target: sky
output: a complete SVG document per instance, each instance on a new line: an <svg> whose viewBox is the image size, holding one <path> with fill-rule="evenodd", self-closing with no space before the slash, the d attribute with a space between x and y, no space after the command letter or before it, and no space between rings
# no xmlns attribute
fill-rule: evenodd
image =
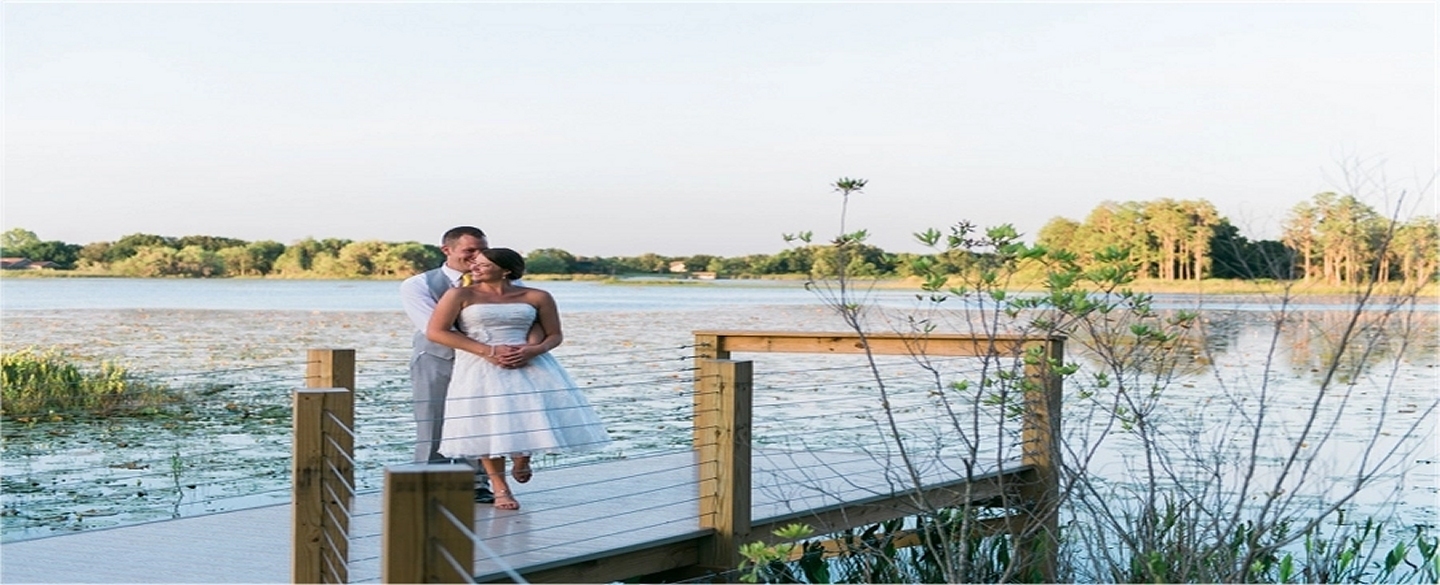
<svg viewBox="0 0 1440 585"><path fill-rule="evenodd" d="M437 243L444 230L464 223L485 229L494 247L563 249L584 256L776 253L786 247L781 234L809 231L831 237L840 230L841 198L830 186L844 176L869 181L850 201L846 228L869 230L871 243L890 251L926 251L911 234L967 221L983 227L1010 223L1029 238L1055 216L1080 221L1101 202L1206 198L1250 238L1275 238L1288 209L1322 191L1347 191L1346 168L1385 180L1386 189L1358 194L1383 213L1436 213L1435 191L1425 187L1437 170L1437 10L1435 2L1281 3L390 3L91 3L3 2L3 184L0 193L0 229L24 228L44 239L86 244L136 233L218 236L289 243L307 237Z"/></svg>

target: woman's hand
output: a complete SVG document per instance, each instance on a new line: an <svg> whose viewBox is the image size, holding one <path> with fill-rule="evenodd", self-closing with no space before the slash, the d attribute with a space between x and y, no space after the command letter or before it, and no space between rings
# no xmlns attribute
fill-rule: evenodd
<svg viewBox="0 0 1440 585"><path fill-rule="evenodd" d="M504 352L497 351L495 358L497 365L510 369L524 367L530 360L544 352L542 348L536 345L528 344L515 346L502 346L506 349Z"/></svg>

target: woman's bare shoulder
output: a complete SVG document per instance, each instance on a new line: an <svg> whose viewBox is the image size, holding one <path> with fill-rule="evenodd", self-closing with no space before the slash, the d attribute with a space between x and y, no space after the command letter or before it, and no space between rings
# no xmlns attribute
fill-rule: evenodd
<svg viewBox="0 0 1440 585"><path fill-rule="evenodd" d="M553 302L553 297L545 290L528 287L517 287L521 292L522 297L527 302L536 303L548 301Z"/></svg>

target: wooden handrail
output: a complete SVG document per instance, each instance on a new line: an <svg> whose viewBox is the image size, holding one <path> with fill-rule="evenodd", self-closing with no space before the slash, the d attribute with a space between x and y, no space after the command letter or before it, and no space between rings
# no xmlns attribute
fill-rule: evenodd
<svg viewBox="0 0 1440 585"><path fill-rule="evenodd" d="M750 362L729 361L733 352L898 355L962 357L1010 356L1025 361L1024 411L1021 434L1022 458L1028 478L1018 490L1028 507L1021 522L1011 531L1024 541L1015 559L1022 570L1047 582L1055 581L1060 481L1060 420L1063 383L1050 366L1063 362L1065 337L1009 334L925 334L769 331L695 330L694 354L700 371L695 380L694 442L701 455L701 524L716 529L715 544L703 553L706 566L734 566L735 548L751 529L749 485L751 398ZM725 365L744 364L743 376L720 373Z"/></svg>
<svg viewBox="0 0 1440 585"><path fill-rule="evenodd" d="M734 331L720 330L695 330L695 354L697 358L728 359L731 352L846 354L860 354L866 352L860 336L853 332ZM1026 347L1041 342L1064 342L1064 336L1032 337L1017 335L982 335L940 334L914 335L891 333L868 333L863 337L873 355L916 355L970 357L993 355L1017 355Z"/></svg>

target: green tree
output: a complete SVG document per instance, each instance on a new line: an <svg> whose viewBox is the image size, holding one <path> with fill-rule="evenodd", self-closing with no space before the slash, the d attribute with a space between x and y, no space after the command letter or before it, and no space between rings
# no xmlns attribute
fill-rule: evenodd
<svg viewBox="0 0 1440 585"><path fill-rule="evenodd" d="M13 255L12 250L19 250L40 242L39 237L34 232L17 227L6 231L0 234L0 250L4 250L3 254L8 257Z"/></svg>
<svg viewBox="0 0 1440 585"><path fill-rule="evenodd" d="M1081 229L1081 224L1071 219L1057 216L1048 221L1038 232L1036 241L1038 245L1050 249L1075 251L1077 232Z"/></svg>
<svg viewBox="0 0 1440 585"><path fill-rule="evenodd" d="M530 251L525 257L526 267L526 272L534 274L570 274L575 272L576 258L567 251L555 248L543 248Z"/></svg>
<svg viewBox="0 0 1440 585"><path fill-rule="evenodd" d="M1236 279L1262 279L1287 280L1295 277L1294 253L1281 242L1272 240L1251 241L1239 234L1239 230L1226 219L1215 227L1215 232L1210 245L1212 261L1211 275L1217 278Z"/></svg>
<svg viewBox="0 0 1440 585"><path fill-rule="evenodd" d="M111 242L102 241L87 244L80 249L79 254L80 266L102 268L108 264L109 251L112 246Z"/></svg>
<svg viewBox="0 0 1440 585"><path fill-rule="evenodd" d="M1151 232L1157 255L1157 276L1163 280L1175 280L1181 272L1181 265L1186 262L1184 245L1189 239L1189 218L1183 205L1171 199L1165 198L1145 203L1143 210L1147 231Z"/></svg>
<svg viewBox="0 0 1440 585"><path fill-rule="evenodd" d="M1319 220L1315 227L1320 245L1322 274L1326 284L1359 283L1375 259L1374 252L1378 233L1383 231L1383 220L1374 210L1351 195L1339 195L1327 192L1316 195L1312 201L1319 214Z"/></svg>
<svg viewBox="0 0 1440 585"><path fill-rule="evenodd" d="M654 273L667 272L669 264L673 259L667 256L663 256L653 253L645 253L636 259L643 272L649 272Z"/></svg>
<svg viewBox="0 0 1440 585"><path fill-rule="evenodd" d="M698 254L683 259L687 271L693 272L706 271L712 262L720 257L706 254Z"/></svg>
<svg viewBox="0 0 1440 585"><path fill-rule="evenodd" d="M1440 225L1434 216L1421 216L1407 222L1396 229L1389 251L1399 265L1400 278L1405 282L1418 285L1431 282L1437 273L1437 265L1440 261Z"/></svg>
<svg viewBox="0 0 1440 585"><path fill-rule="evenodd" d="M1138 276L1154 276L1157 259L1157 250L1151 239L1143 211L1143 204L1136 202L1117 203L1106 201L1092 211L1075 234L1075 247L1071 251L1076 254L1082 268L1092 267L1102 262L1101 257L1110 249L1128 251L1128 259L1139 267Z"/></svg>
<svg viewBox="0 0 1440 585"><path fill-rule="evenodd" d="M223 259L217 252L205 249L197 245L190 245L182 248L175 253L174 275L193 277L212 277L225 275L225 264Z"/></svg>
<svg viewBox="0 0 1440 585"><path fill-rule="evenodd" d="M110 270L118 275L137 277L157 277L174 275L178 270L178 251L167 246L139 246L132 249L131 253L124 258L110 263Z"/></svg>
<svg viewBox="0 0 1440 585"><path fill-rule="evenodd" d="M750 263L748 257L741 256L728 258L724 257L716 257L707 264L705 271L712 272L721 275L735 276L749 274L748 270Z"/></svg>
<svg viewBox="0 0 1440 585"><path fill-rule="evenodd" d="M276 259L272 268L272 273L287 276L299 276L308 273L311 269L316 257L324 252L321 243L311 238L307 238L290 244Z"/></svg>
<svg viewBox="0 0 1440 585"><path fill-rule="evenodd" d="M54 263L60 268L66 269L73 268L79 258L80 246L59 241L41 241L35 233L21 228L15 228L0 234L0 256L28 258L33 261L46 261Z"/></svg>
<svg viewBox="0 0 1440 585"><path fill-rule="evenodd" d="M212 251L218 251L225 248L246 246L249 243L243 240L231 238L201 235L182 236L176 240L173 247L180 248L191 246L197 246L205 250Z"/></svg>
<svg viewBox="0 0 1440 585"><path fill-rule="evenodd" d="M389 246L383 242L376 240L367 240L347 243L336 253L337 269L335 276L348 277L377 275L376 260Z"/></svg>
<svg viewBox="0 0 1440 585"><path fill-rule="evenodd" d="M178 249L173 238L151 234L136 233L124 236L115 242L107 249L103 260L107 263L113 263L130 257L136 254L140 248L149 247L164 247L172 249Z"/></svg>
<svg viewBox="0 0 1440 585"><path fill-rule="evenodd" d="M1319 209L1309 200L1293 206L1283 225L1282 242L1295 251L1295 258L1299 261L1300 278L1308 281L1318 276L1317 250L1318 246L1317 226L1319 222Z"/></svg>
<svg viewBox="0 0 1440 585"><path fill-rule="evenodd" d="M78 259L81 246L58 241L42 241L23 248L23 256L35 261L49 261L55 263L59 268L68 269L73 268Z"/></svg>
<svg viewBox="0 0 1440 585"><path fill-rule="evenodd" d="M374 259L376 273L389 276L408 276L422 272L439 265L444 262L444 256L438 247L411 241L390 245Z"/></svg>
<svg viewBox="0 0 1440 585"><path fill-rule="evenodd" d="M244 246L234 246L221 249L215 252L224 264L225 274L241 276L257 276L262 274L256 265L255 259L248 248Z"/></svg>
<svg viewBox="0 0 1440 585"><path fill-rule="evenodd" d="M1180 277L1198 280L1205 278L1209 273L1212 265L1211 252L1211 243L1215 235L1217 227L1222 220L1218 212L1210 202L1205 200L1180 201L1186 215L1187 238L1184 250L1187 254L1182 254L1182 267L1188 267L1189 273L1180 275Z"/></svg>
<svg viewBox="0 0 1440 585"><path fill-rule="evenodd" d="M268 274L273 270L274 264L286 249L285 245L275 241L263 240L247 244L246 249L250 256L256 270L260 275Z"/></svg>
<svg viewBox="0 0 1440 585"><path fill-rule="evenodd" d="M617 271L614 259L602 257L585 257L576 257L573 267L573 271L578 274L615 274Z"/></svg>

